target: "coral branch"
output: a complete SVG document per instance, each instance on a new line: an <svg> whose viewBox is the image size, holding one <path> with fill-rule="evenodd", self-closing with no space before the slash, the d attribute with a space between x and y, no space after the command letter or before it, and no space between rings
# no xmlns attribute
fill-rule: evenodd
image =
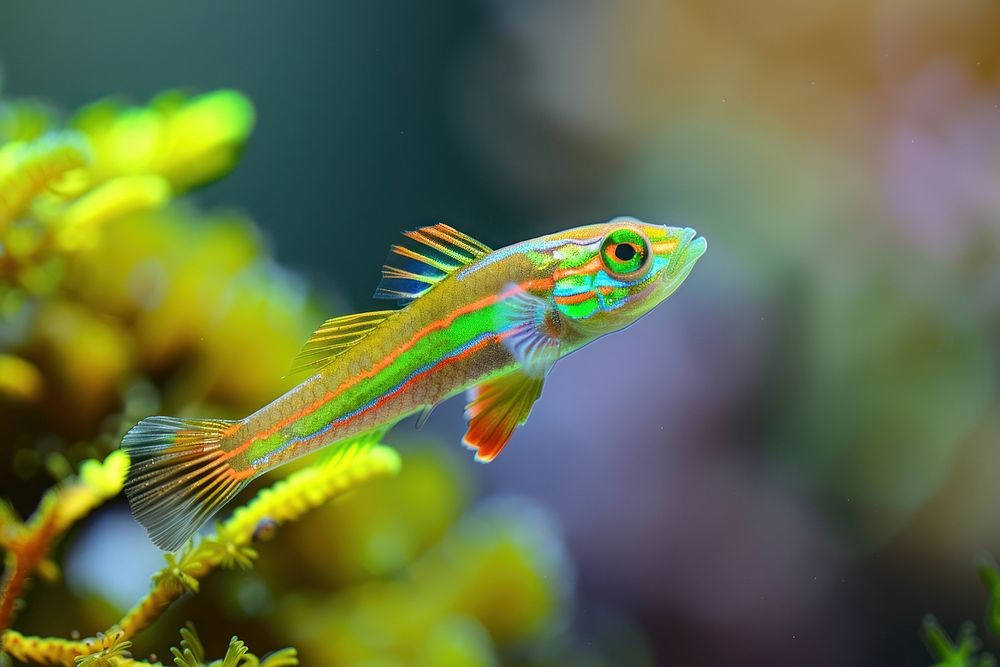
<svg viewBox="0 0 1000 667"><path fill-rule="evenodd" d="M384 446L376 446L370 449L340 452L311 466L298 471L271 487L261 490L251 502L235 511L231 518L218 525L215 532L197 542L192 541L179 555L167 554L165 567L154 575L152 589L129 610L116 626L100 637L79 641L25 636L10 629L0 639L0 649L23 661L44 664L73 665L76 658L107 650L102 637L114 636L118 642L126 641L153 623L168 606L187 592L197 592L201 580L218 567L249 567L258 554L250 545L260 529L296 520L308 511L324 504L339 494L368 479L396 472L400 464L396 451Z"/></svg>
<svg viewBox="0 0 1000 667"><path fill-rule="evenodd" d="M8 565L0 591L0 634L8 628L29 577L42 566L54 539L97 506L120 491L127 464L127 458L122 452L115 452L107 458L103 464L93 461L85 462L78 477L68 480L46 493L35 513L28 522L19 525L10 509L0 513L2 540L8 551Z"/></svg>
<svg viewBox="0 0 1000 667"><path fill-rule="evenodd" d="M181 637L180 648L174 647L170 648L177 667L202 667L208 665L215 667L293 667L299 664L296 650L292 648L282 649L260 658L250 652L246 644L235 636L231 638L226 654L221 660L208 663L203 645L193 626L189 624L180 630ZM72 663L77 667L155 667L161 664L133 659L129 650L132 643L124 638L123 630L113 627L107 634L101 632L92 640L95 650L91 654L76 657Z"/></svg>
<svg viewBox="0 0 1000 667"><path fill-rule="evenodd" d="M244 642L233 636L230 641L226 654L221 662L221 667L291 667L299 664L296 649L282 649L261 659L250 653L248 648ZM174 655L176 667L199 667L205 664L205 650L193 626L189 623L186 627L181 629L181 648L172 647L170 652ZM220 663L211 663L215 666Z"/></svg>
<svg viewBox="0 0 1000 667"><path fill-rule="evenodd" d="M0 154L0 230L19 214L37 194L51 185L54 181L68 172L87 163L88 159L88 149L82 137L73 132L51 133L28 144L12 144L5 147L6 154Z"/></svg>
<svg viewBox="0 0 1000 667"><path fill-rule="evenodd" d="M954 641L933 616L928 615L924 621L923 638L929 652L936 661L932 667L995 667L997 663L995 656L983 650L983 643L976 634L975 627L970 621L962 625ZM988 560L980 566L980 578L990 594L990 601L986 617L986 627L995 634L1000 627L1000 601L997 596L1000 591L1000 574L992 560Z"/></svg>
<svg viewBox="0 0 1000 667"><path fill-rule="evenodd" d="M9 626L28 579L42 562L55 535L55 513L47 512L42 515L40 522L35 522L35 528L29 532L23 529L10 545L9 560L3 581L0 585L0 631Z"/></svg>

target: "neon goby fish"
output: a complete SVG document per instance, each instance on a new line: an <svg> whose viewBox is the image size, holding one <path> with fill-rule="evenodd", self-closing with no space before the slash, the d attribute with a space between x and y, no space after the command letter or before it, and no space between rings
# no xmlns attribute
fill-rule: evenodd
<svg viewBox="0 0 1000 667"><path fill-rule="evenodd" d="M155 545L167 550L179 549L213 514L256 477L287 462L325 447L367 446L378 442L388 429L406 417L420 412L419 426L437 403L467 391L465 443L482 463L493 460L529 414L555 362L601 336L623 329L674 293L708 246L692 229L647 224L633 218L617 218L605 223L579 227L494 250L444 223L404 232L404 241L392 247L375 298L396 300L398 308L336 317L325 322L306 343L293 369L307 378L291 390L242 420L186 419L156 416L142 420L125 435L122 446L132 458L125 489L134 516L147 530Z"/></svg>

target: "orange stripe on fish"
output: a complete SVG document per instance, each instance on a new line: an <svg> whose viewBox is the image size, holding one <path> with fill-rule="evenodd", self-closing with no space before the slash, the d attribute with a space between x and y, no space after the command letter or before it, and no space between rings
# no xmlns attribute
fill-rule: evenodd
<svg viewBox="0 0 1000 667"><path fill-rule="evenodd" d="M257 441L272 436L287 426L319 409L327 402L364 379L373 377L390 364L399 356L413 346L422 338L433 331L445 328L453 323L459 317L491 305L508 295L504 293L485 297L455 311L446 317L430 323L414 334L409 341L395 350L373 367L347 379L336 388L325 393L320 399L279 421L265 430L257 432L233 449L226 451L225 458L230 459L244 451ZM533 280L524 283L526 289L536 289L540 285L544 286L552 281L546 280Z"/></svg>

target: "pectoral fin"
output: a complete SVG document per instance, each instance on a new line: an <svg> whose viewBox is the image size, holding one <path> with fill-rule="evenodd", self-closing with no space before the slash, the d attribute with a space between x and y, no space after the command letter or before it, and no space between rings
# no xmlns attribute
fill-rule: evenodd
<svg viewBox="0 0 1000 667"><path fill-rule="evenodd" d="M521 367L525 375L543 379L560 356L562 322L558 311L552 302L528 292L516 285L509 285L504 293L498 309L498 330L511 332L504 339L504 344Z"/></svg>
<svg viewBox="0 0 1000 667"><path fill-rule="evenodd" d="M469 424L462 443L476 451L476 461L488 462L494 459L508 441L516 427L525 422L534 403L541 394L544 377L526 374L521 369L479 385L469 391L469 402L465 409Z"/></svg>

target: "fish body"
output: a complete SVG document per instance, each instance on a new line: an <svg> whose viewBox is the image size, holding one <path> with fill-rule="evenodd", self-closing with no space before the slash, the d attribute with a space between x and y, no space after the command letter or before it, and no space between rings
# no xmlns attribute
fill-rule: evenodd
<svg viewBox="0 0 1000 667"><path fill-rule="evenodd" d="M707 246L691 229L649 225L631 218L620 218L522 242L496 251L443 224L405 233L406 243L393 246L375 297L398 300L402 308L332 318L319 328L300 354L297 370L309 374L299 385L243 420L185 420L155 416L142 421L122 441L133 462L125 487L134 514L160 548L177 549L216 511L254 477L301 456L336 443L366 444L377 441L393 424L414 413L427 414L438 403L468 390L466 444L481 462L494 459L540 395L544 379L556 361L598 337L634 322L677 289Z"/></svg>

